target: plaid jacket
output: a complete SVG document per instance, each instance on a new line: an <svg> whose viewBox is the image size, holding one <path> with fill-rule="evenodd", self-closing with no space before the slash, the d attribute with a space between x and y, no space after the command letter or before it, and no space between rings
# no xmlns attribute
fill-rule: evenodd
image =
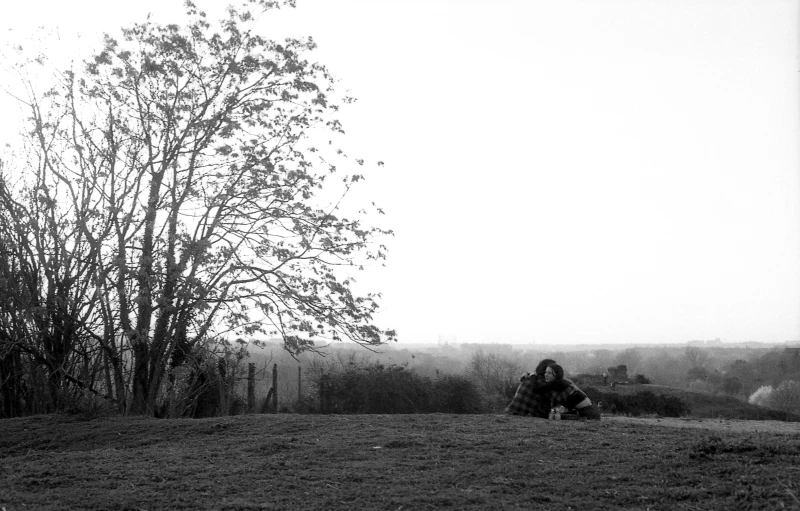
<svg viewBox="0 0 800 511"><path fill-rule="evenodd" d="M564 377L563 379L554 381L539 387L539 392L544 391L544 395L547 397L547 401L553 406L563 406L568 409L573 409L588 397L582 390L577 387L574 382Z"/></svg>
<svg viewBox="0 0 800 511"><path fill-rule="evenodd" d="M541 384L534 374L528 378L523 379L516 391L515 395L510 404L506 407L505 412L508 414L547 418L550 408L550 397L543 393L537 393L533 390Z"/></svg>

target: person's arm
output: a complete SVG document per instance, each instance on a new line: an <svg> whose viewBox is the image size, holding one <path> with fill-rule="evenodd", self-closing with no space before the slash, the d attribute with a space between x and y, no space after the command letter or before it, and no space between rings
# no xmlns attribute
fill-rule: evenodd
<svg viewBox="0 0 800 511"><path fill-rule="evenodd" d="M571 385L564 380L556 380L551 382L532 386L531 390L536 393L545 393L553 391L558 392L565 390Z"/></svg>

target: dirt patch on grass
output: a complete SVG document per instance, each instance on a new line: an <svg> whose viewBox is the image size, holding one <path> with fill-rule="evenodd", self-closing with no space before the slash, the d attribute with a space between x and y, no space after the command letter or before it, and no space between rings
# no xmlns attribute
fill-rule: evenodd
<svg viewBox="0 0 800 511"><path fill-rule="evenodd" d="M684 418L639 418L620 416L608 416L603 419L608 422L634 424L640 424L644 426L658 426L699 429L711 431L726 431L740 433L768 433L794 435L800 435L800 422L769 421L703 418L704 419Z"/></svg>
<svg viewBox="0 0 800 511"><path fill-rule="evenodd" d="M556 509L800 509L800 431L784 423L611 417L600 422L556 421L499 415L433 415L316 416L312 415L257 415L199 420L169 420L116 418L88 421L52 416L0 421L0 506L9 511L24 509L318 509L528 509L539 506Z"/></svg>

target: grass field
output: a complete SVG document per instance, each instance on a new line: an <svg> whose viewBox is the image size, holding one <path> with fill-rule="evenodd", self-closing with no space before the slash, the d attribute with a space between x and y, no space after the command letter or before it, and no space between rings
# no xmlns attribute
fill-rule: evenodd
<svg viewBox="0 0 800 511"><path fill-rule="evenodd" d="M438 509L704 509L800 509L800 427L794 422L609 417L600 422L556 421L500 415L311 415L277 414L194 420L163 420L144 418L105 418L89 420L64 416L38 416L0 421L0 507L7 511L29 509Z"/></svg>

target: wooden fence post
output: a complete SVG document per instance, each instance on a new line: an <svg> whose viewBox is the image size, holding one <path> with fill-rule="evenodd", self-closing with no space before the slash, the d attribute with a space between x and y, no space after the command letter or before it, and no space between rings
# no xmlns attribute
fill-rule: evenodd
<svg viewBox="0 0 800 511"><path fill-rule="evenodd" d="M277 364L274 364L273 367L273 384L272 382L274 392L273 393L273 413L278 413L278 400L277 377Z"/></svg>
<svg viewBox="0 0 800 511"><path fill-rule="evenodd" d="M323 374L320 376L319 391L319 398L320 412L325 414L326 410L326 399L327 375Z"/></svg>
<svg viewBox="0 0 800 511"><path fill-rule="evenodd" d="M235 403L234 399L236 388L236 373L237 365L232 365L229 369L227 379L227 386L228 388L226 394L227 394L228 410L227 415L230 415L231 404Z"/></svg>
<svg viewBox="0 0 800 511"><path fill-rule="evenodd" d="M301 366L298 366L298 384L297 401L298 407L301 403L302 396L301 391Z"/></svg>
<svg viewBox="0 0 800 511"><path fill-rule="evenodd" d="M248 413L252 413L255 409L255 363L248 363L248 392L247 397Z"/></svg>
<svg viewBox="0 0 800 511"><path fill-rule="evenodd" d="M220 416L225 417L229 415L229 407L228 380L227 373L228 369L227 364L227 351L225 357L218 360L219 382L220 403L219 414Z"/></svg>

